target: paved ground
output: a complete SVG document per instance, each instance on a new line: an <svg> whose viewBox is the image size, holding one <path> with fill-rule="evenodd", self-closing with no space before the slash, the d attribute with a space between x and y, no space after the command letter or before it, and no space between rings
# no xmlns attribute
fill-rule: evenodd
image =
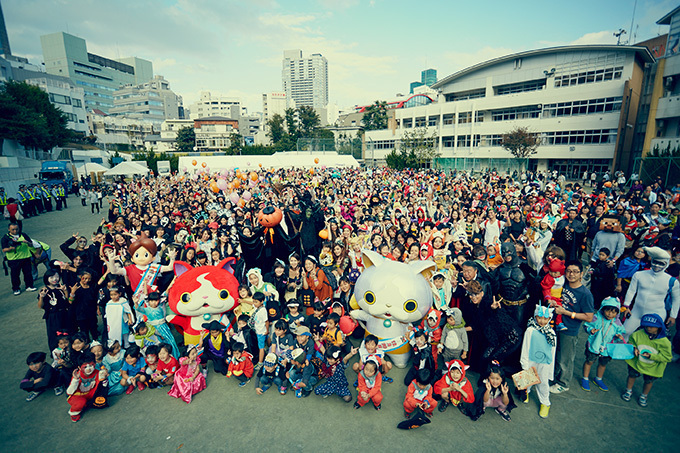
<svg viewBox="0 0 680 453"><path fill-rule="evenodd" d="M383 411L379 412L368 406L358 411L336 398L322 399L314 395L298 401L292 393L282 396L271 390L262 396L255 395L252 383L240 389L235 382L211 373L208 378L208 388L189 405L166 395L167 390L151 390L113 397L109 409L89 410L78 424L71 423L65 396L56 397L49 391L28 404L18 385L26 370L25 359L30 352L47 349L44 322L36 303L36 293L23 293L18 297L12 296L9 277L0 278L0 360L0 385L5 391L0 394L0 408L3 420L0 436L0 450L4 452L25 451L112 451L122 449L153 451L301 451L344 451L357 448L378 451L419 451L461 448L467 451L491 451L503 446L505 451L561 450L566 451L674 451L677 447L677 426L680 421L679 364L670 364L664 377L652 390L648 407L643 409L633 401L625 403L618 397L626 378L625 363L611 363L605 377L611 392L583 392L574 380L571 392L554 397L549 420L538 418L538 403L535 399L512 412L512 422L506 423L492 411L473 423L451 407L444 415L436 412L432 424L415 431L400 431L395 427L402 419L402 404L405 392L402 369L392 372L396 383L384 385ZM25 221L25 231L33 237L48 243L55 249L53 258L62 258L58 245L76 231L89 235L102 217L93 215L71 196L69 210L46 214ZM6 232L7 221L0 221L0 234ZM583 357L578 354L576 368L581 368ZM635 389L635 399L641 390L640 381ZM355 379L352 373L348 372L350 383Z"/></svg>

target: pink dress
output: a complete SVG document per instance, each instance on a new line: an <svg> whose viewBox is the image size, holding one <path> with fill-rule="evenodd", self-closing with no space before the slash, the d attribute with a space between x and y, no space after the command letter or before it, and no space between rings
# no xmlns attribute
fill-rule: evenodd
<svg viewBox="0 0 680 453"><path fill-rule="evenodd" d="M184 379L192 377L197 367L200 367L200 359L197 358L194 363L190 363L187 357L180 359L181 366L175 375L174 383L168 394L176 398L180 398L188 404L191 402L193 395L198 393L206 388L206 380L202 373L199 372L193 382L184 382Z"/></svg>

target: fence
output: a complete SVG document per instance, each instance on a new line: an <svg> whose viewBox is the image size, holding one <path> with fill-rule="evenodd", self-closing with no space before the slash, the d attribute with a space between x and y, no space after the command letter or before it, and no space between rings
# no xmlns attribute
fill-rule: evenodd
<svg viewBox="0 0 680 453"><path fill-rule="evenodd" d="M528 160L520 160L513 158L485 158L463 157L455 157L453 158L439 158L435 159L435 167L444 170L453 170L462 171L481 172L487 170L491 170L500 173L504 173L511 174L516 171L519 173L528 169Z"/></svg>
<svg viewBox="0 0 680 453"><path fill-rule="evenodd" d="M638 174L643 183L648 184L653 182L660 177L663 182L664 186L668 186L669 183L674 184L680 181L680 156L665 156L663 157L652 157L636 158L633 167L633 173Z"/></svg>
<svg viewBox="0 0 680 453"><path fill-rule="evenodd" d="M356 139L338 140L322 138L323 139L311 138L300 138L297 142L297 151L300 152L328 152L326 151L336 152L340 155L351 155L358 159L362 157L361 139Z"/></svg>

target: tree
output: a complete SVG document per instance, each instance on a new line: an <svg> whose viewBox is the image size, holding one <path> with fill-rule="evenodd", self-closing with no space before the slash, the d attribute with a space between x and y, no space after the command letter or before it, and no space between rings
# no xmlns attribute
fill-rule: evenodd
<svg viewBox="0 0 680 453"><path fill-rule="evenodd" d="M537 134L531 133L527 127L516 127L516 128L507 133L502 136L502 141L501 146L508 151L519 161L525 161L532 155L537 153L537 149L540 144L540 140Z"/></svg>
<svg viewBox="0 0 680 453"><path fill-rule="evenodd" d="M38 149L47 151L56 146L62 146L70 140L72 133L67 127L67 117L62 111L50 103L48 94L39 88L23 82L9 81L0 88L0 139L9 139L16 140L26 148Z"/></svg>
<svg viewBox="0 0 680 453"><path fill-rule="evenodd" d="M267 134L271 140L274 145L275 145L281 141L286 133L284 122L284 118L278 114L274 114L267 122L267 126L268 130Z"/></svg>
<svg viewBox="0 0 680 453"><path fill-rule="evenodd" d="M432 163L439 155L435 148L436 134L434 133L428 137L426 128L415 128L411 131L407 131L403 135L398 150L391 151L386 157L386 162L389 167L399 170L406 168L420 168Z"/></svg>
<svg viewBox="0 0 680 453"><path fill-rule="evenodd" d="M362 120L365 130L377 130L386 129L388 125L387 108L387 103L384 101L375 101L374 104L366 108Z"/></svg>
<svg viewBox="0 0 680 453"><path fill-rule="evenodd" d="M300 138L305 137L314 137L316 129L319 129L321 123L318 115L312 106L302 106L297 109L297 116L299 119L299 124L298 129Z"/></svg>
<svg viewBox="0 0 680 453"><path fill-rule="evenodd" d="M242 136L237 131L231 133L229 137L230 142L230 146L226 151L228 155L241 155L244 145L244 140Z"/></svg>
<svg viewBox="0 0 680 453"><path fill-rule="evenodd" d="M195 132L193 126L186 126L178 130L174 145L175 151L185 153L193 152L195 146Z"/></svg>
<svg viewBox="0 0 680 453"><path fill-rule="evenodd" d="M286 129L288 133L288 137L290 142L294 144L297 143L297 139L300 138L297 121L297 115L298 109L289 108L285 110L285 119Z"/></svg>

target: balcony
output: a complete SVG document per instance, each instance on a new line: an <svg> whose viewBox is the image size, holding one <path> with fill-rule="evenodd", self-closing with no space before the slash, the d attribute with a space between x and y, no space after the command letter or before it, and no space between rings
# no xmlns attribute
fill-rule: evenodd
<svg viewBox="0 0 680 453"><path fill-rule="evenodd" d="M656 115L656 119L662 119L667 118L680 117L680 95L673 95L673 96L660 97Z"/></svg>

